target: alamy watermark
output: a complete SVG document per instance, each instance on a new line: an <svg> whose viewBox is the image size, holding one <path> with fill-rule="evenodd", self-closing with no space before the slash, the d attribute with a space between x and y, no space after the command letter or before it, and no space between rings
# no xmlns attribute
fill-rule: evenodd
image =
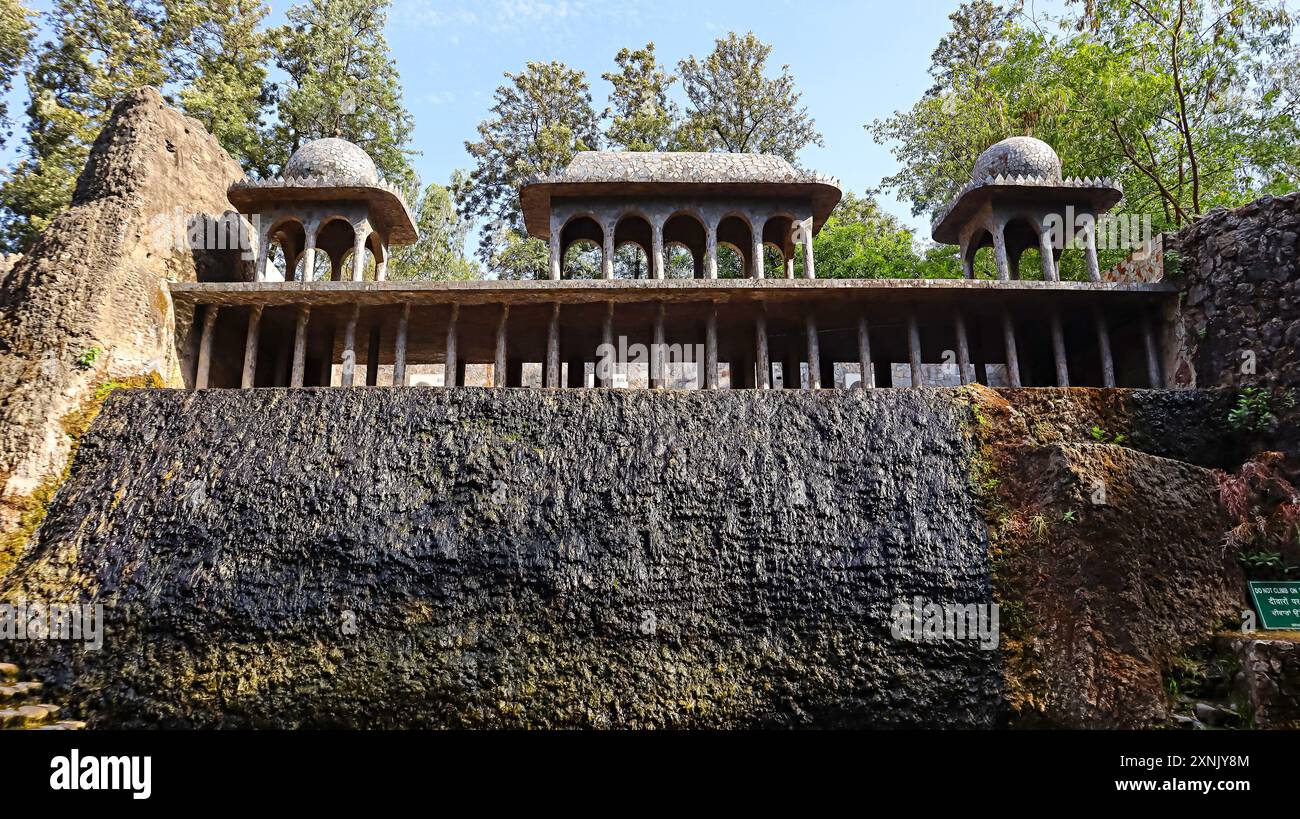
<svg viewBox="0 0 1300 819"><path fill-rule="evenodd" d="M993 650L999 646L999 606L995 603L937 603L918 596L909 601L902 601L893 606L890 613L891 633L894 639L922 642L959 641L967 640L977 641L982 650Z"/></svg>
<svg viewBox="0 0 1300 819"><path fill-rule="evenodd" d="M1066 206L1064 213L1051 213L1044 217L1043 228L1048 232L1053 248L1060 250L1065 249L1071 240L1077 244L1089 233L1093 233L1096 248L1103 250L1136 250L1147 246L1153 238L1151 214L1106 213L1098 215L1077 212L1074 205Z"/></svg>
<svg viewBox="0 0 1300 819"><path fill-rule="evenodd" d="M627 336L619 336L616 343L603 343L596 348L595 377L600 381L625 386L629 365L644 365L648 367L649 377L653 380L668 379L674 367L680 372L687 365L698 365L704 363L705 349L703 344L629 343Z"/></svg>
<svg viewBox="0 0 1300 819"><path fill-rule="evenodd" d="M0 603L0 642L8 640L52 640L85 642L87 650L101 650L103 643L103 630L104 620L102 604L83 604L31 601L21 597L12 602Z"/></svg>

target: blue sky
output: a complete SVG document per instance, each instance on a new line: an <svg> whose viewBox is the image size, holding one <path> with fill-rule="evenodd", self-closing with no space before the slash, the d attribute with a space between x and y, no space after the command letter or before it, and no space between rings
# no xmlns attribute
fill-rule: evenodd
<svg viewBox="0 0 1300 819"><path fill-rule="evenodd" d="M654 41L659 59L670 67L689 55L705 56L727 31L751 31L774 47L771 59L774 69L788 63L826 145L807 149L801 156L803 165L839 178L845 189L861 193L898 168L887 146L876 145L862 126L873 119L910 106L928 86L928 56L948 26L947 15L959 5L958 0L924 0L920 2L741 0L618 0L395 0L390 11L387 36L403 82L405 101L415 120L416 168L425 181L446 182L454 169L470 167L463 143L475 137L475 125L487 116L495 88L503 83L503 72L519 72L528 60L560 60L586 72L598 110L604 107L610 86L599 75L613 69L616 51ZM910 217L909 206L884 195L880 203L926 236L928 220ZM27 98L21 82L10 96L10 111L20 115ZM8 166L21 145L21 122L15 140L0 156ZM280 24L288 2L273 2L268 24ZM29 5L45 13L50 0L37 0ZM1038 7L1060 5L1052 0L1037 0ZM674 96L683 103L679 87Z"/></svg>

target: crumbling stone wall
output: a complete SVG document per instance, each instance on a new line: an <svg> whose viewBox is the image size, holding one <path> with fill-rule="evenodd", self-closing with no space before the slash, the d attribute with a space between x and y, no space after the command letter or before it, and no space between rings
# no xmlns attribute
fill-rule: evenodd
<svg viewBox="0 0 1300 819"><path fill-rule="evenodd" d="M194 218L219 218L231 209L225 191L243 172L198 122L167 106L157 90L144 87L121 101L93 148L87 165L79 178L71 208L55 220L30 251L9 269L0 288L0 533L11 530L34 492L60 475L72 443L67 431L69 416L82 411L105 383L156 380L177 385L180 381L173 312L165 282L195 280L207 264L228 263L232 254L211 255L158 242L179 233Z"/></svg>
<svg viewBox="0 0 1300 819"><path fill-rule="evenodd" d="M1266 197L1234 210L1215 209L1168 240L1166 258L1176 257L1178 265L1168 264L1167 278L1183 286L1180 322L1168 347L1175 386L1300 386L1300 192L1278 197Z"/></svg>

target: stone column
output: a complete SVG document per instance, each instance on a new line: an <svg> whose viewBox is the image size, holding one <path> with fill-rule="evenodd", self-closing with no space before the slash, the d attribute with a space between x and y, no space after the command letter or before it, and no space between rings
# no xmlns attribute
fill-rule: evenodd
<svg viewBox="0 0 1300 819"><path fill-rule="evenodd" d="M299 281L303 283L311 282L314 277L314 272L316 248L316 239L315 226L313 225L308 227L303 254L303 273Z"/></svg>
<svg viewBox="0 0 1300 819"><path fill-rule="evenodd" d="M214 340L215 325L219 312L219 307L215 304L205 304L204 312L194 384L195 389L202 389L207 388L209 379L212 349Z"/></svg>
<svg viewBox="0 0 1300 819"><path fill-rule="evenodd" d="M255 384L260 324L263 309L263 305L253 305L250 309L250 314L247 327L245 351L241 383L241 387L245 389L252 388Z"/></svg>
<svg viewBox="0 0 1300 819"><path fill-rule="evenodd" d="M268 263L271 238L268 231L260 236L259 245L255 264L253 280L259 282L266 280L266 268Z"/></svg>
<svg viewBox="0 0 1300 819"><path fill-rule="evenodd" d="M992 230L992 235L996 267L999 280L1010 280L1011 274L1005 239L1005 223L999 221Z"/></svg>
<svg viewBox="0 0 1300 819"><path fill-rule="evenodd" d="M811 218L803 224L803 246L805 265L805 278L810 279L815 279L815 265L813 241L813 224Z"/></svg>
<svg viewBox="0 0 1300 819"><path fill-rule="evenodd" d="M507 383L507 330L510 307L509 303L503 303L496 327L493 372L493 387L505 387Z"/></svg>
<svg viewBox="0 0 1300 819"><path fill-rule="evenodd" d="M356 333L360 309L359 304L353 304L346 324L343 344L341 381L343 387L352 387L354 382L354 375L356 359Z"/></svg>
<svg viewBox="0 0 1300 819"><path fill-rule="evenodd" d="M405 302L401 308L395 339L395 351L393 377L393 386L404 387L408 384L406 372L408 334L409 330L410 304Z"/></svg>
<svg viewBox="0 0 1300 819"><path fill-rule="evenodd" d="M296 321L290 381L290 386L294 388L300 388L304 385L307 333L311 309L308 305L298 306Z"/></svg>
<svg viewBox="0 0 1300 819"><path fill-rule="evenodd" d="M550 388L559 388L561 371L560 360L560 342L559 325L560 303L553 303L548 328L546 348L546 359L544 375L544 386Z"/></svg>
<svg viewBox="0 0 1300 819"><path fill-rule="evenodd" d="M1051 231L1046 229L1039 229L1039 248L1044 281L1059 281L1059 274L1055 263L1054 250Z"/></svg>
<svg viewBox="0 0 1300 819"><path fill-rule="evenodd" d="M352 280L358 282L363 280L364 275L366 243L369 237L371 230L368 222L363 222L359 225L354 227L355 233L353 252L353 261Z"/></svg>
<svg viewBox="0 0 1300 819"><path fill-rule="evenodd" d="M1096 221L1095 216L1085 230L1085 256L1089 281L1098 282L1102 280L1097 256L1096 239Z"/></svg>
<svg viewBox="0 0 1300 819"><path fill-rule="evenodd" d="M767 390L771 388L771 364L769 354L766 308L766 304L759 304L759 312L755 321L755 331L756 369L757 375L756 388L762 390Z"/></svg>
<svg viewBox="0 0 1300 819"><path fill-rule="evenodd" d="M1149 386L1154 389L1160 389L1163 385L1158 342L1149 316L1143 315L1141 322L1141 329L1145 348Z"/></svg>
<svg viewBox="0 0 1300 819"><path fill-rule="evenodd" d="M1050 315L1050 326L1053 349L1053 354L1058 387L1069 387L1068 363L1062 322L1060 317L1059 310L1053 308Z"/></svg>
<svg viewBox="0 0 1300 819"><path fill-rule="evenodd" d="M756 230L751 226L751 240L752 274L754 279L761 280L765 278L765 270L764 247L761 230Z"/></svg>
<svg viewBox="0 0 1300 819"><path fill-rule="evenodd" d="M376 281L387 281L387 269L389 258L389 247L387 237L380 236L380 253L383 258L377 259L376 266Z"/></svg>
<svg viewBox="0 0 1300 819"><path fill-rule="evenodd" d="M805 315L805 325L807 349L809 388L814 390L822 388L819 342L816 320L810 309Z"/></svg>
<svg viewBox="0 0 1300 819"><path fill-rule="evenodd" d="M873 362L871 354L868 323L865 316L859 316L857 324L857 341L860 372L860 386L865 389L876 387Z"/></svg>
<svg viewBox="0 0 1300 819"><path fill-rule="evenodd" d="M784 267L785 279L794 279L794 258L792 254L783 252Z"/></svg>
<svg viewBox="0 0 1300 819"><path fill-rule="evenodd" d="M1004 309L1002 316L1006 364L1009 386L1014 387L1021 387L1021 382L1014 322L1009 311Z"/></svg>
<svg viewBox="0 0 1300 819"><path fill-rule="evenodd" d="M659 215L655 215L652 219L652 240L651 244L652 252L652 257L651 261L654 280L663 280L665 276L665 267L663 233L664 220Z"/></svg>
<svg viewBox="0 0 1300 819"><path fill-rule="evenodd" d="M601 343L603 348L609 352L608 357L597 361L596 365L597 385L604 388L611 388L614 383L614 377L620 364L617 354L614 350L613 325L613 320L615 305L613 301L608 301L606 307L602 327Z"/></svg>
<svg viewBox="0 0 1300 819"><path fill-rule="evenodd" d="M968 337L963 313L958 309L955 314L954 321L954 329L956 337L959 374L960 383L964 385L970 383L969 373L971 369L970 365L971 361Z"/></svg>
<svg viewBox="0 0 1300 819"><path fill-rule="evenodd" d="M450 307L449 318L445 341L444 387L457 387L458 360L457 355L459 304L453 303Z"/></svg>
<svg viewBox="0 0 1300 819"><path fill-rule="evenodd" d="M1103 387L1112 388L1116 387L1116 378L1108 328L1105 316L1100 308L1094 308L1094 319L1097 335L1099 353L1101 360Z"/></svg>
<svg viewBox="0 0 1300 819"><path fill-rule="evenodd" d="M718 279L717 256L717 227L716 223L706 229L705 264L704 262L705 277L709 279Z"/></svg>
<svg viewBox="0 0 1300 819"><path fill-rule="evenodd" d="M552 281L559 281L561 278L561 241L559 233L553 225L549 243L549 276Z"/></svg>
<svg viewBox="0 0 1300 819"><path fill-rule="evenodd" d="M602 226L602 261L601 265L602 273L602 277L607 280L614 278L615 239L614 228L607 229Z"/></svg>
<svg viewBox="0 0 1300 819"><path fill-rule="evenodd" d="M705 389L715 390L719 388L718 365L717 310L717 302L711 302L706 320L705 363Z"/></svg>
<svg viewBox="0 0 1300 819"><path fill-rule="evenodd" d="M923 383L922 357L919 327L914 306L909 304L907 308L906 315L911 382L911 387L921 387Z"/></svg>
<svg viewBox="0 0 1300 819"><path fill-rule="evenodd" d="M662 300L656 303L656 313L653 328L652 344L650 360L650 388L655 389L664 389L667 385L668 379L667 364L665 360L665 305Z"/></svg>
<svg viewBox="0 0 1300 819"><path fill-rule="evenodd" d="M964 277L971 280L975 277L974 264L974 252L967 243L963 243L960 247L960 255L961 265Z"/></svg>

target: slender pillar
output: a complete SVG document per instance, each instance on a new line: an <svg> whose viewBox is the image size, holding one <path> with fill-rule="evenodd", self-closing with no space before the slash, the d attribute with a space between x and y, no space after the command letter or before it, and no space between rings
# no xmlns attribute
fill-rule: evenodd
<svg viewBox="0 0 1300 819"><path fill-rule="evenodd" d="M650 368L650 388L655 389L662 389L666 387L668 378L667 365L665 358L665 305L663 301L658 301L656 307L656 311L653 328Z"/></svg>
<svg viewBox="0 0 1300 819"><path fill-rule="evenodd" d="M857 340L859 365L861 377L859 383L863 389L876 387L874 369L871 354L868 323L865 316L859 316L857 324Z"/></svg>
<svg viewBox="0 0 1300 819"><path fill-rule="evenodd" d="M393 377L393 386L400 387L407 387L406 365L410 310L410 303L404 303L401 308L394 342L395 346Z"/></svg>
<svg viewBox="0 0 1300 819"><path fill-rule="evenodd" d="M794 258L791 252L790 254L784 254L784 271L786 279L794 279L795 275L794 264Z"/></svg>
<svg viewBox="0 0 1300 819"><path fill-rule="evenodd" d="M313 229L309 229L306 240L303 256L302 275L299 280L303 283L311 282L314 277L316 246L316 237Z"/></svg>
<svg viewBox="0 0 1300 819"><path fill-rule="evenodd" d="M718 361L717 314L717 303L711 301L706 321L705 358L705 389L715 390L719 388Z"/></svg>
<svg viewBox="0 0 1300 819"><path fill-rule="evenodd" d="M298 307L296 321L290 380L290 386L294 388L301 388L304 384L307 334L311 308L304 305Z"/></svg>
<svg viewBox="0 0 1300 819"><path fill-rule="evenodd" d="M452 303L446 332L445 345L444 387L452 387L459 386L457 379L459 362L457 345L458 339L458 325L459 304Z"/></svg>
<svg viewBox="0 0 1300 819"><path fill-rule="evenodd" d="M805 325L807 349L809 388L814 390L822 388L821 377L821 363L817 325L814 314L810 311L805 314Z"/></svg>
<svg viewBox="0 0 1300 819"><path fill-rule="evenodd" d="M546 357L544 386L550 388L557 388L561 387L560 378L561 372L559 327L560 303L553 303L548 328L546 348Z"/></svg>
<svg viewBox="0 0 1300 819"><path fill-rule="evenodd" d="M1066 351L1063 327L1058 309L1052 309L1050 317L1050 325L1053 348L1053 354L1058 387L1069 387L1068 361Z"/></svg>
<svg viewBox="0 0 1300 819"><path fill-rule="evenodd" d="M1148 380L1151 388L1155 389L1163 387L1158 342L1149 316L1143 315L1141 322L1141 327L1146 355L1147 363Z"/></svg>
<svg viewBox="0 0 1300 819"><path fill-rule="evenodd" d="M665 278L663 230L663 221L656 216L652 222L652 259L653 279L660 280Z"/></svg>
<svg viewBox="0 0 1300 819"><path fill-rule="evenodd" d="M261 234L254 271L254 281L259 282L266 280L266 269L268 262L270 246L272 239L268 230Z"/></svg>
<svg viewBox="0 0 1300 819"><path fill-rule="evenodd" d="M386 255L385 257L379 260L376 265L376 281L385 281L387 278L386 273L388 262Z"/></svg>
<svg viewBox="0 0 1300 819"><path fill-rule="evenodd" d="M1059 281L1059 275L1055 261L1051 230L1042 229L1039 233L1039 246L1041 265L1044 281Z"/></svg>
<svg viewBox="0 0 1300 819"><path fill-rule="evenodd" d="M705 265L705 277L709 279L717 279L718 270L717 267L717 237L716 232L717 228L716 223L706 231Z"/></svg>
<svg viewBox="0 0 1300 819"><path fill-rule="evenodd" d="M366 386L378 386L378 379L380 344L381 339L380 328L377 318L371 324L368 340L367 353Z"/></svg>
<svg viewBox="0 0 1300 819"><path fill-rule="evenodd" d="M1008 380L1010 387L1021 387L1021 381L1014 323L1009 311L1004 310L1002 316L1005 355Z"/></svg>
<svg viewBox="0 0 1300 819"><path fill-rule="evenodd" d="M1005 225L1000 223L994 226L992 233L995 261L999 280L1009 280L1011 276L1004 231Z"/></svg>
<svg viewBox="0 0 1300 819"><path fill-rule="evenodd" d="M911 386L920 387L923 383L922 359L919 329L914 306L908 304L906 316L908 337L908 345L911 379Z"/></svg>
<svg viewBox="0 0 1300 819"><path fill-rule="evenodd" d="M814 252L812 223L810 219L803 227L802 234L802 241L804 254L805 268L805 278L810 279L816 279Z"/></svg>
<svg viewBox="0 0 1300 819"><path fill-rule="evenodd" d="M360 308L359 304L354 304L345 327L342 360L342 371L341 378L343 387L352 387L354 382L354 375L356 359L356 332L359 319Z"/></svg>
<svg viewBox="0 0 1300 819"><path fill-rule="evenodd" d="M764 390L771 389L771 365L769 353L767 326L766 305L760 303L759 312L755 321L755 351L757 380L755 385L757 389Z"/></svg>
<svg viewBox="0 0 1300 819"><path fill-rule="evenodd" d="M1093 310L1103 378L1103 387L1114 388L1116 384L1115 370L1108 328L1105 316L1099 307Z"/></svg>
<svg viewBox="0 0 1300 819"><path fill-rule="evenodd" d="M964 277L970 279L974 279L974 265L973 261L974 253L970 252L967 246L963 245L961 248L961 264Z"/></svg>
<svg viewBox="0 0 1300 819"><path fill-rule="evenodd" d="M964 385L970 382L969 373L971 369L971 360L969 342L963 313L958 308L954 320L954 328L956 337L958 362L960 383Z"/></svg>
<svg viewBox="0 0 1300 819"><path fill-rule="evenodd" d="M497 387L505 387L507 383L507 330L510 305L503 302L496 327L492 386Z"/></svg>
<svg viewBox="0 0 1300 819"><path fill-rule="evenodd" d="M614 275L615 239L614 230L602 228L602 278L607 280L613 279Z"/></svg>
<svg viewBox="0 0 1300 819"><path fill-rule="evenodd" d="M364 276L366 243L371 231L367 223L356 228L356 236L354 242L352 279L357 282L362 281Z"/></svg>
<svg viewBox="0 0 1300 819"><path fill-rule="evenodd" d="M614 349L613 327L614 301L608 301L606 307L602 327L601 343L607 355L597 360L596 365L598 386L606 388L612 387L614 383L614 376L621 364Z"/></svg>
<svg viewBox="0 0 1300 819"><path fill-rule="evenodd" d="M764 247L760 228L757 230L751 229L752 238L751 249L753 278L761 280L765 278L765 270Z"/></svg>
<svg viewBox="0 0 1300 819"><path fill-rule="evenodd" d="M561 280L561 249L559 232L553 225L549 243L549 275L551 280L556 281Z"/></svg>
<svg viewBox="0 0 1300 819"><path fill-rule="evenodd" d="M208 385L212 350L215 332L215 325L220 308L215 304L205 304L194 384L195 389L205 389Z"/></svg>
<svg viewBox="0 0 1300 819"><path fill-rule="evenodd" d="M249 321L247 327L245 351L241 384L242 388L247 389L255 386L258 346L260 331L260 323L263 310L263 305L253 305L250 309Z"/></svg>
<svg viewBox="0 0 1300 819"><path fill-rule="evenodd" d="M1085 229L1085 256L1089 280L1093 282L1101 282L1101 275L1097 256L1096 239L1096 222L1095 217Z"/></svg>

